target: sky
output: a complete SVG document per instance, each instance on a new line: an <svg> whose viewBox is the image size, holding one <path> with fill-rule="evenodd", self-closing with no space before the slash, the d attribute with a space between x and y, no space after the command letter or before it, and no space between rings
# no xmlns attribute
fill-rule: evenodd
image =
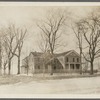
<svg viewBox="0 0 100 100"><path fill-rule="evenodd" d="M38 42L40 33L41 32L37 26L37 22L39 22L39 20L45 19L47 15L48 11L48 10L52 9L53 10L61 8L61 9L65 9L72 14L69 14L69 20L71 21L75 20L74 21L78 20L83 17L87 15L88 15L88 13L94 8L92 7L88 7L90 6L85 7L75 6L76 7L72 6L67 6L69 7L63 6L64 7L58 6L52 6L54 7L48 6L0 6L0 27L7 25L10 23L14 23L15 25L19 27L23 27L27 28L28 32L26 37L25 38L23 47L22 52L22 56L21 60L22 59L26 56L29 55L30 52L35 51L40 51L40 50L38 46ZM78 49L76 43L76 39L74 34L71 28L65 28L67 29L63 32L66 33L60 38L66 42L66 46L59 51L60 52L65 52L69 50L76 50L78 53ZM15 67L16 65L16 63L14 62L12 62ZM15 57L14 59L16 59ZM14 67L13 69L15 69Z"/></svg>

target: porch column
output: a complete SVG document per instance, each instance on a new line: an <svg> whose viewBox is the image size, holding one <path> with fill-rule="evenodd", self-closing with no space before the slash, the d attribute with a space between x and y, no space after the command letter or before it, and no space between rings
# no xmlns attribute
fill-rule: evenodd
<svg viewBox="0 0 100 100"><path fill-rule="evenodd" d="M64 66L63 64L64 71L66 69L66 65L65 56L63 59L63 62Z"/></svg>
<svg viewBox="0 0 100 100"><path fill-rule="evenodd" d="M74 70L76 70L76 64L74 64Z"/></svg>
<svg viewBox="0 0 100 100"><path fill-rule="evenodd" d="M68 63L68 72L70 75L70 63Z"/></svg>
<svg viewBox="0 0 100 100"><path fill-rule="evenodd" d="M69 71L70 69L70 63L68 65L69 67Z"/></svg>

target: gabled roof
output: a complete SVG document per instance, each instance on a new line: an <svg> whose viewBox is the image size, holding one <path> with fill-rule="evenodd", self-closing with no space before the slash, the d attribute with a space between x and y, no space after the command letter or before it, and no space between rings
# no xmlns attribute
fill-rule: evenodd
<svg viewBox="0 0 100 100"><path fill-rule="evenodd" d="M69 50L69 51L57 54L55 54L56 57L68 55L73 52L78 56L80 55L74 50Z"/></svg>
<svg viewBox="0 0 100 100"><path fill-rule="evenodd" d="M39 56L38 57L42 55L44 53L38 52L31 52L28 57L27 55L23 60L29 59L28 58L31 54L35 56Z"/></svg>
<svg viewBox="0 0 100 100"><path fill-rule="evenodd" d="M40 56L44 53L39 52L30 52L35 56Z"/></svg>
<svg viewBox="0 0 100 100"><path fill-rule="evenodd" d="M74 53L78 56L80 57L80 56L75 50L71 50L70 52L65 55L67 55L73 52Z"/></svg>
<svg viewBox="0 0 100 100"><path fill-rule="evenodd" d="M66 52L55 54L56 57L60 56L64 56L70 52L71 52L71 50Z"/></svg>

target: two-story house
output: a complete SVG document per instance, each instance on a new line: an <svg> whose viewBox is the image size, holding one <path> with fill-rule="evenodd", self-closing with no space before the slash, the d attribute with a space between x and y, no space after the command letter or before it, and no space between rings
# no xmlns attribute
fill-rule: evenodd
<svg viewBox="0 0 100 100"><path fill-rule="evenodd" d="M81 67L80 69L80 62L81 64L80 60L80 56L76 51L72 50L69 51L57 54L53 54L55 55L51 56L50 52L47 52L43 54L44 53L36 52L31 52L29 56L25 58L28 58L28 64L26 63L25 65L25 61L27 60L23 59L22 74L24 71L24 73L28 72L25 70L29 70L29 73L42 73L44 70L46 73L50 72L51 68L52 69L54 73L60 72L64 73L64 72L68 73L66 72L71 72L80 71Z"/></svg>

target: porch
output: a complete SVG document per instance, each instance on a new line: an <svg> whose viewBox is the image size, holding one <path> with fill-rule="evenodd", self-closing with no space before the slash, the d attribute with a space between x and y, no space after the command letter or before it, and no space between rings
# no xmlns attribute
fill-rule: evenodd
<svg viewBox="0 0 100 100"><path fill-rule="evenodd" d="M65 64L65 69L70 70L80 70L80 63L70 63L72 64L69 63L67 64Z"/></svg>

